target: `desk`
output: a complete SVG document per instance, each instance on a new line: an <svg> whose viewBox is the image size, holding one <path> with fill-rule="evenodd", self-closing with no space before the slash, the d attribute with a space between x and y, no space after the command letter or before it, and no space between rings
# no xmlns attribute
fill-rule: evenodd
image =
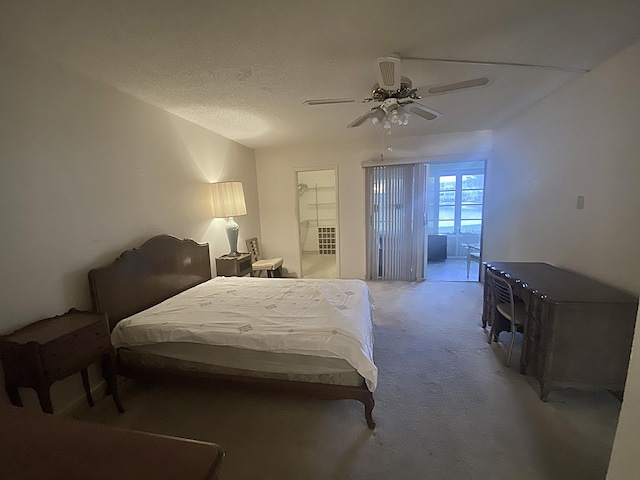
<svg viewBox="0 0 640 480"><path fill-rule="evenodd" d="M84 422L65 417L35 412L12 406L0 405L0 477L15 480L57 479L74 480L139 480L143 479L164 480L213 480L218 478L217 472L224 455L223 449L216 444L115 428L103 425Z"/></svg>
<svg viewBox="0 0 640 480"><path fill-rule="evenodd" d="M527 317L520 363L520 373L533 375L540 382L541 400L546 400L550 391L557 387L594 387L620 391L624 389L638 306L638 298L625 292L570 271L544 263L491 262L483 264L486 269L490 269L503 276L512 284L515 294L525 302ZM483 314L483 326L493 321L494 309L485 283Z"/></svg>

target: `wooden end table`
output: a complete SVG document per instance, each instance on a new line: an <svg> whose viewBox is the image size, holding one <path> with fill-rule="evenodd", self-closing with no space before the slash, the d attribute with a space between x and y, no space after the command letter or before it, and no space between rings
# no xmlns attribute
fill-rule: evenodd
<svg viewBox="0 0 640 480"><path fill-rule="evenodd" d="M36 390L43 413L54 413L50 396L50 386L55 382L76 373L80 372L89 406L94 406L90 388L87 367L96 362L101 362L102 374L108 386L107 393L111 394L119 412L124 412L118 396L117 387L115 350L111 344L109 327L106 315L72 309L63 315L47 318L26 326L8 335L0 336L0 360L4 369L6 390L12 404L18 406L23 406L17 387L30 387Z"/></svg>
<svg viewBox="0 0 640 480"><path fill-rule="evenodd" d="M252 268L251 253L241 253L237 256L224 255L215 259L217 276L244 276L252 273Z"/></svg>

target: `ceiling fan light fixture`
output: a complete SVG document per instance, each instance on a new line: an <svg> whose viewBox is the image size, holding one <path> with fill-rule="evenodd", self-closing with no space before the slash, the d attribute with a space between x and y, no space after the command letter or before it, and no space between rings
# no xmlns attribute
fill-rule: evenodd
<svg viewBox="0 0 640 480"><path fill-rule="evenodd" d="M397 107L391 111L389 116L392 124L401 125L408 125L408 113L401 107Z"/></svg>
<svg viewBox="0 0 640 480"><path fill-rule="evenodd" d="M398 106L398 107L395 111L398 120L398 124L401 125L407 125L409 120L410 113L402 106Z"/></svg>
<svg viewBox="0 0 640 480"><path fill-rule="evenodd" d="M384 111L382 109L378 108L372 113L371 120L372 124L376 125L382 123L385 119L386 115Z"/></svg>

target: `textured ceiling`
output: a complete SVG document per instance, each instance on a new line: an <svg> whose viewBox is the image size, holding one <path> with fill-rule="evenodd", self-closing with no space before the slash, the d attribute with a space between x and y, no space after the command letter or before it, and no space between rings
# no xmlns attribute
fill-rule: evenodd
<svg viewBox="0 0 640 480"><path fill-rule="evenodd" d="M420 102L442 113L442 118L430 123L412 116L409 125L391 129L394 137L490 129L501 125L510 117L581 74L570 69L588 70L640 38L640 2L636 0L392 0L352 0L296 1L292 0L176 1L148 0L0 1L0 22L2 42L16 42L161 108L255 149L290 144L380 139L381 127L367 123L349 130L345 126L372 106L359 103L325 106L306 106L303 101L316 98L367 98L375 81L372 59L391 53L417 58L433 58L558 66L569 70L402 60L402 74L411 78L414 88L487 75L493 80L488 87L423 98Z"/></svg>

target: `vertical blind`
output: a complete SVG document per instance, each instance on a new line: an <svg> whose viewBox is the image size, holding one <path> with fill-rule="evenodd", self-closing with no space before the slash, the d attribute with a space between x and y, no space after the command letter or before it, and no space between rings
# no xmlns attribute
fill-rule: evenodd
<svg viewBox="0 0 640 480"><path fill-rule="evenodd" d="M367 230L367 278L373 280L398 280L415 281L424 279L425 208L426 164L421 164L396 165L368 167L366 176L368 225Z"/></svg>

